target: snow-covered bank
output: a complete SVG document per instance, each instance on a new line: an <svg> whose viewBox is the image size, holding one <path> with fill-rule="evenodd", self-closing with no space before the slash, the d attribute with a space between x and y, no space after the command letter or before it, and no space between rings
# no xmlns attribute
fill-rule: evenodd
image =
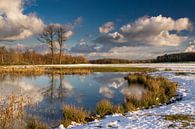
<svg viewBox="0 0 195 129"><path fill-rule="evenodd" d="M24 68L41 67L48 67L46 68L53 67L74 67L72 68L77 67L87 67L85 68L90 67L136 67L141 68L145 67L152 68L156 68L160 70L169 69L171 69L173 71L190 72L195 72L195 63L134 63L130 64L73 64L57 65L58 64L54 65L25 65L27 66L23 65L19 65L7 66L7 67ZM5 65L4 68L6 67Z"/></svg>
<svg viewBox="0 0 195 129"><path fill-rule="evenodd" d="M163 116L165 115L178 114L191 115L195 115L195 75L181 76L176 76L172 73L164 72L158 72L152 74L158 75L162 75L170 79L170 80L178 82L180 86L179 87L177 91L183 95L183 99L182 100L175 103L169 104L171 105L166 105L150 109L141 110L136 112L128 113L124 116L123 116L119 114L107 116L106 118L99 121L94 121L84 125L68 126L71 128L79 129L83 128L87 129L102 128L111 128L109 127L122 129L127 128L166 128L171 125L173 124L177 124L179 127L181 123L174 123L170 121L165 120ZM190 128L190 126L194 129L194 125L189 125Z"/></svg>

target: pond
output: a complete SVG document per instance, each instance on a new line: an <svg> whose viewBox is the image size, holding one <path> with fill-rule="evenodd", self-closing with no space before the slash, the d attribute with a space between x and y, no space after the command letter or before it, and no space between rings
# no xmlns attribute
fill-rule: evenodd
<svg viewBox="0 0 195 129"><path fill-rule="evenodd" d="M134 85L130 87L127 82L124 78L129 73L93 73L86 75L53 75L31 76L24 76L2 75L0 77L0 97L8 96L14 94L21 94L25 96L32 98L33 107L27 109L28 114L31 114L40 117L44 121L48 123L52 123L58 120L62 119L62 108L64 104L69 104L77 106L81 106L85 109L91 112L95 111L96 104L103 99L108 99L114 104L122 104L125 100L125 96L133 95L140 99L144 91L143 87L141 87Z"/></svg>

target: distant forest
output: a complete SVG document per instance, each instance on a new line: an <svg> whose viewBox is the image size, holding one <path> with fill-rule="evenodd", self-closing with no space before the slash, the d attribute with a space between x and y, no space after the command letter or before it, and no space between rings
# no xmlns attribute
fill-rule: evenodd
<svg viewBox="0 0 195 129"><path fill-rule="evenodd" d="M60 58L60 54L55 53L53 56L53 63L52 62L52 55L50 54L43 54L37 53L34 51L26 50L25 52L17 51L13 49L6 49L6 47L0 47L0 65L28 65L49 64L60 64L60 61L63 64L73 64L84 63L88 63L88 60L82 56L74 56L63 54L62 54Z"/></svg>
<svg viewBox="0 0 195 129"><path fill-rule="evenodd" d="M195 61L195 52L190 52L188 53L184 53L170 54L168 55L166 54L162 56L158 56L155 60L152 61L155 62L186 62Z"/></svg>
<svg viewBox="0 0 195 129"><path fill-rule="evenodd" d="M156 59L140 60L134 60L120 59L116 59L108 58L93 60L89 61L90 63L95 64L119 64L134 63L156 63L171 62L186 62L195 61L195 52L188 52L190 53L185 53L169 54L170 55L166 54L162 56L158 56Z"/></svg>
<svg viewBox="0 0 195 129"><path fill-rule="evenodd" d="M131 63L131 61L126 59L116 59L108 58L103 58L105 59L90 60L89 62L93 64L126 64Z"/></svg>
<svg viewBox="0 0 195 129"><path fill-rule="evenodd" d="M61 55L58 53L54 53L53 58L51 53L47 54L41 54L34 51L27 50L22 52L23 51L19 51L12 49L6 49L6 47L0 47L0 65L28 65L55 64L84 64L88 63L95 64L119 64L138 63L154 63L173 62L186 62L195 61L195 52L188 53L184 53L170 54L168 55L166 54L162 56L158 56L156 59L140 60L136 60L118 59L108 58L93 60L89 60L82 56L74 56L62 53ZM53 59L53 64L52 62Z"/></svg>

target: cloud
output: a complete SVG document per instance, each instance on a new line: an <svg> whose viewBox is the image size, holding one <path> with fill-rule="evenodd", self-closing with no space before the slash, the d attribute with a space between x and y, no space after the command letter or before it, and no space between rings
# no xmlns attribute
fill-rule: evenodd
<svg viewBox="0 0 195 129"><path fill-rule="evenodd" d="M187 47L185 51L186 52L195 52L195 45L191 45Z"/></svg>
<svg viewBox="0 0 195 129"><path fill-rule="evenodd" d="M180 35L180 32L185 30L188 31L192 30L193 28L192 24L188 18L182 18L175 20L169 17L164 17L161 15L154 17L142 17L136 20L135 22L124 25L118 30L118 32L111 33L110 31L114 29L113 27L110 27L111 25L107 23L100 28L101 32L105 35L101 35L94 40L94 43L103 45L107 48L117 47L126 46L178 46L182 43L186 41L187 41L188 37L186 36Z"/></svg>
<svg viewBox="0 0 195 129"><path fill-rule="evenodd" d="M32 99L31 102L33 104L37 103L43 100L43 95L39 92L40 88L40 87L37 86L32 84L31 82L25 82L25 81L21 79L17 80L14 80L7 78L5 80L1 81L0 87L1 87L0 93L0 97L4 97L9 96L15 94L13 95L18 95L22 94L24 97L28 97L28 98Z"/></svg>
<svg viewBox="0 0 195 129"><path fill-rule="evenodd" d="M193 26L189 19L184 17L185 18L174 19L170 17L165 17L161 15L152 17L145 16L139 18L133 22L123 25L118 30L114 30L114 22L108 22L104 24L99 28L100 34L98 37L87 42L83 42L74 46L72 50L78 50L73 52L84 53L89 59L100 58L117 58L132 59L134 60L139 59L143 59L154 58L157 56L167 53L172 53L181 52L185 51L186 44L190 39L187 32L192 30Z"/></svg>
<svg viewBox="0 0 195 129"><path fill-rule="evenodd" d="M90 44L91 42L91 38L92 36L88 34L89 35L86 35L80 39L76 45L71 48L71 52L82 53L88 53L92 52L97 51L102 48L102 46L98 44Z"/></svg>
<svg viewBox="0 0 195 129"><path fill-rule="evenodd" d="M76 26L81 25L83 21L83 17L79 16L81 17L78 17L74 22L75 27Z"/></svg>
<svg viewBox="0 0 195 129"><path fill-rule="evenodd" d="M114 23L112 22L108 22L106 23L100 27L99 28L100 33L101 33L105 34L110 32L110 31L114 30Z"/></svg>
<svg viewBox="0 0 195 129"><path fill-rule="evenodd" d="M61 24L55 23L57 24L52 24L56 29L60 29L63 28L65 32L63 36L64 38L68 39L72 37L74 33L73 30L74 29L74 25L70 24L72 23L67 24L63 24L65 25Z"/></svg>
<svg viewBox="0 0 195 129"><path fill-rule="evenodd" d="M178 32L185 30L192 30L192 24L189 20L188 18L182 18L175 20L169 17L164 17L161 15L154 17L142 17L137 20L133 23L130 23L121 27L120 30L122 34L123 35L128 39L132 41L132 40L145 43L148 44L154 45L169 46L177 46L181 43L185 41L186 41L187 37L179 35ZM176 33L171 33L172 31L176 31Z"/></svg>
<svg viewBox="0 0 195 129"><path fill-rule="evenodd" d="M110 87L103 86L101 88L100 86L99 93L108 98L113 98L114 96L114 91L109 88Z"/></svg>
<svg viewBox="0 0 195 129"><path fill-rule="evenodd" d="M26 14L23 13L23 9L24 1L22 0L1 0L0 3L0 40L3 41L12 41L25 39L35 34L37 34L41 32L43 30L44 24L41 19L37 17L34 13Z"/></svg>
<svg viewBox="0 0 195 129"><path fill-rule="evenodd" d="M185 52L195 52L195 42L194 37L190 40L189 41L188 46L184 46L186 47L184 51Z"/></svg>
<svg viewBox="0 0 195 129"><path fill-rule="evenodd" d="M94 45L89 46L88 43L84 42L86 41L82 41L76 44L76 45L71 48L71 52L82 53L87 53L96 51L95 47L96 48Z"/></svg>
<svg viewBox="0 0 195 129"><path fill-rule="evenodd" d="M130 85L132 86L122 88L121 93L126 97L133 97L138 100L141 100L143 97L144 93L145 93L148 91L141 86L139 85Z"/></svg>
<svg viewBox="0 0 195 129"><path fill-rule="evenodd" d="M90 58L119 58L135 60L140 59L150 59L155 58L155 57L163 54L168 53L180 52L180 48L174 47L165 47L147 46L124 46L120 47L114 47L109 50L110 51L104 52L92 52L87 55L89 59Z"/></svg>

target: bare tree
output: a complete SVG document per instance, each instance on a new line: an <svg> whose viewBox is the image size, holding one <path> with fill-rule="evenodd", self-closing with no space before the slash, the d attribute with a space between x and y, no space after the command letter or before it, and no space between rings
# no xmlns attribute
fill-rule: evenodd
<svg viewBox="0 0 195 129"><path fill-rule="evenodd" d="M63 42L67 41L70 37L70 35L71 37L73 33L72 30L72 25L63 25L57 24L59 25L56 25L57 38L58 42L60 48L58 49L60 49L59 60L60 65L62 62L63 47Z"/></svg>
<svg viewBox="0 0 195 129"><path fill-rule="evenodd" d="M46 26L43 31L39 36L38 40L44 43L47 43L50 47L51 52L52 56L51 61L52 65L54 62L54 45L56 34L56 28L54 24L49 24L51 25Z"/></svg>

